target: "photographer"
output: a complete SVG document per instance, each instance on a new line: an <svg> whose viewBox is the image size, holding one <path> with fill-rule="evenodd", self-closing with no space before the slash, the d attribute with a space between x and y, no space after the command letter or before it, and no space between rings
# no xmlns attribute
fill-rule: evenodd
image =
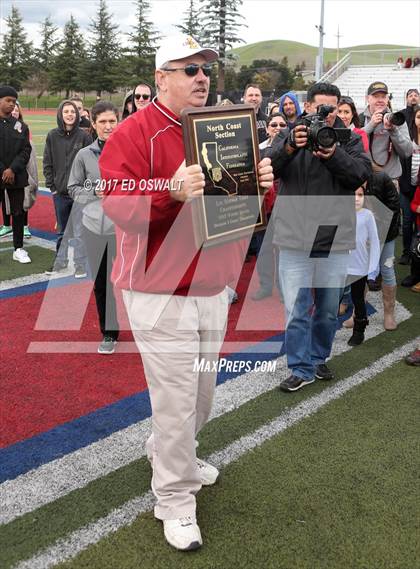
<svg viewBox="0 0 420 569"><path fill-rule="evenodd" d="M367 134L369 139L369 148L374 170L379 171L383 171L393 179L394 183L398 190L398 180L402 172L400 160L411 156L412 152L412 146L407 125L405 121L398 126L390 120L389 96L387 84L378 81L373 83L368 87L367 96L367 107L364 112L360 116L360 122L363 129ZM404 116L403 113L394 113L394 115L400 115Z"/></svg>
<svg viewBox="0 0 420 569"><path fill-rule="evenodd" d="M293 130L279 133L269 150L276 179L280 176L283 182L282 191L277 198L274 211L274 244L279 247L279 277L287 315L285 346L290 376L279 385L283 391L295 391L318 379L333 379L334 375L324 363L330 355L336 328L338 308L347 273L349 250L355 247L355 223L354 192L367 178L371 171L369 158L364 152L360 136L347 129L342 130L340 138L347 138L347 142L334 142L328 147L319 146L319 142L339 135L335 129L343 129L344 123L336 116L340 92L336 86L326 83L316 83L309 89L304 113ZM325 119L320 115L313 117L320 105L330 105L324 111Z"/></svg>

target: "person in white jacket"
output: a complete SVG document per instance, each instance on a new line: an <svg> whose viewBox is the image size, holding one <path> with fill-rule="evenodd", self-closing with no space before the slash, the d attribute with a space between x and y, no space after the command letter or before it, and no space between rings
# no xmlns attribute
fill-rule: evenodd
<svg viewBox="0 0 420 569"><path fill-rule="evenodd" d="M354 320L353 333L348 342L349 345L354 346L360 345L364 340L364 333L368 323L365 299L365 289L367 282L367 275L373 271L378 265L380 256L380 244L375 219L371 211L363 207L364 203L364 187L359 187L355 193L356 217L356 248L350 252L350 256L348 272L348 283L351 283L351 295L354 307Z"/></svg>

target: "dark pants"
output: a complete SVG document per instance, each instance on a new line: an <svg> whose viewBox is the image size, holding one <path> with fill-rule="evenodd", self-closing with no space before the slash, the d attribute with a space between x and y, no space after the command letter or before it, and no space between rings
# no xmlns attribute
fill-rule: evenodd
<svg viewBox="0 0 420 569"><path fill-rule="evenodd" d="M109 336L116 340L118 339L119 331L119 326L117 317L116 304L113 288L110 277L113 263L116 255L116 242L115 235L99 235L91 232L83 225L83 239L87 254L90 269L94 283L94 291L101 332L103 336Z"/></svg>
<svg viewBox="0 0 420 569"><path fill-rule="evenodd" d="M5 200L5 193L6 191L9 199L13 230L13 243L15 250L23 247L24 219L24 212L23 208L24 196L24 189L22 188L5 189L3 185L0 184L0 200L3 204Z"/></svg>
<svg viewBox="0 0 420 569"><path fill-rule="evenodd" d="M403 254L408 254L415 226L416 214L411 210L410 205L411 200L409 195L400 193L400 204L402 212L402 227L403 249Z"/></svg>
<svg viewBox="0 0 420 569"><path fill-rule="evenodd" d="M68 262L68 245L69 231L66 232L67 225L70 217L73 201L69 196L54 194L53 196L57 225L56 259L61 263L66 265Z"/></svg>
<svg viewBox="0 0 420 569"><path fill-rule="evenodd" d="M367 313L365 299L365 289L367 282L367 276L362 276L364 277L359 277L357 281L351 283L351 294L352 300L354 307L355 319L367 319ZM357 278L356 276L351 278Z"/></svg>
<svg viewBox="0 0 420 569"><path fill-rule="evenodd" d="M412 277L414 277L414 279L417 279L416 283L420 281L420 260L416 257L412 256L411 259L411 268L410 272Z"/></svg>
<svg viewBox="0 0 420 569"><path fill-rule="evenodd" d="M5 200L3 200L2 203L3 224L3 225L9 227L11 224L11 215L10 215L6 213L6 209ZM24 226L28 226L28 211L24 211Z"/></svg>

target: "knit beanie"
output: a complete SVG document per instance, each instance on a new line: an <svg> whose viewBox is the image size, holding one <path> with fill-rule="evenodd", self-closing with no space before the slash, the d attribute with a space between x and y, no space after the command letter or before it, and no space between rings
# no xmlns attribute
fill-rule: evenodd
<svg viewBox="0 0 420 569"><path fill-rule="evenodd" d="M12 97L16 99L18 98L18 94L16 90L12 87L7 85L0 85L0 98L8 97Z"/></svg>

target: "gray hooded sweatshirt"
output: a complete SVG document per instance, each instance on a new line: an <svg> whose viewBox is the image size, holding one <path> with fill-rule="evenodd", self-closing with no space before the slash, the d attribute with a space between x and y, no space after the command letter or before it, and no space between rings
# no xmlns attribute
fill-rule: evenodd
<svg viewBox="0 0 420 569"><path fill-rule="evenodd" d="M109 235L115 233L113 222L105 215L103 211L101 198L96 195L95 189L100 188L100 173L98 163L101 150L96 139L92 144L80 150L77 154L73 162L68 182L68 194L74 201L84 206L83 211L83 225L92 232L99 235Z"/></svg>

